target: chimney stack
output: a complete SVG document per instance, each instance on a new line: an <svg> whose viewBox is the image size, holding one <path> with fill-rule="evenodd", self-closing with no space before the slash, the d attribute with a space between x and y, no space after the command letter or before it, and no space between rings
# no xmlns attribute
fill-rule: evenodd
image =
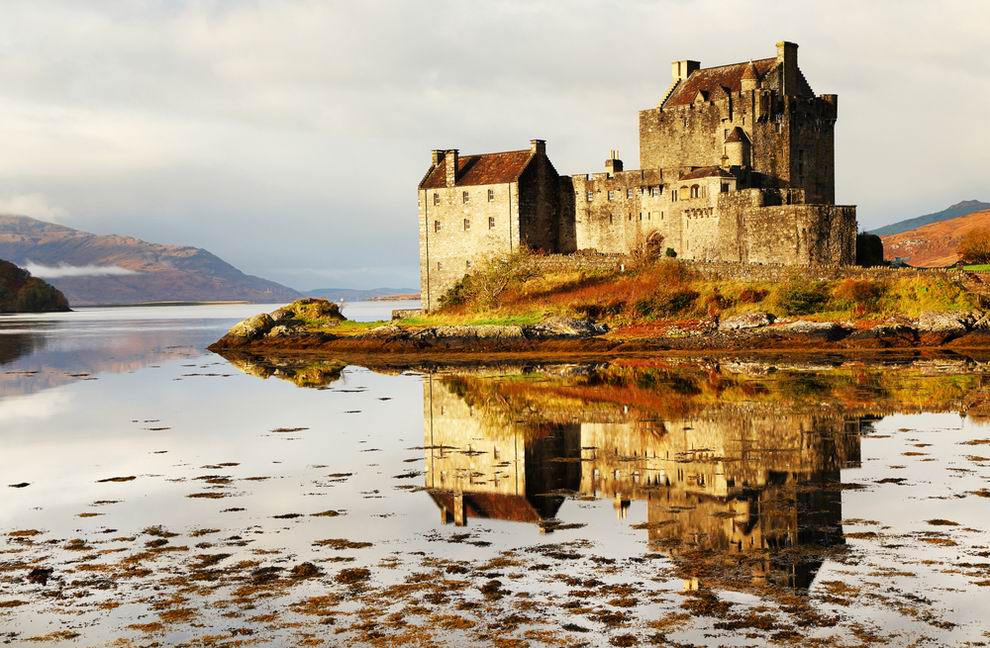
<svg viewBox="0 0 990 648"><path fill-rule="evenodd" d="M691 60L672 61L672 74L674 82L684 80L688 78L692 72L700 69L700 62Z"/></svg>
<svg viewBox="0 0 990 648"><path fill-rule="evenodd" d="M435 166L439 164L444 158L444 150L440 149L433 149L431 157L432 165Z"/></svg>
<svg viewBox="0 0 990 648"><path fill-rule="evenodd" d="M456 185L456 179L458 164L458 159L459 151L456 149L450 149L445 152L444 158L445 166L445 183L447 187L452 187Z"/></svg>
<svg viewBox="0 0 990 648"><path fill-rule="evenodd" d="M545 155L546 151L546 141L542 139L530 139L530 149L532 154Z"/></svg>
<svg viewBox="0 0 990 648"><path fill-rule="evenodd" d="M622 160L618 158L618 152L615 148L610 151L609 157L605 163L605 168L608 173L623 172L623 164Z"/></svg>
<svg viewBox="0 0 990 648"><path fill-rule="evenodd" d="M798 45L794 43L786 41L780 41L776 43L777 53L777 64L782 70L782 95L792 95L797 93L798 63Z"/></svg>

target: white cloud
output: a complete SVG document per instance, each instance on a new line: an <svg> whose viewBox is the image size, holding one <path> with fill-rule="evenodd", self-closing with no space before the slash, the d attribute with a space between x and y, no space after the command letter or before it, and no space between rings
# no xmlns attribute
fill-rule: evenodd
<svg viewBox="0 0 990 648"><path fill-rule="evenodd" d="M59 206L52 204L46 195L39 193L30 193L5 196L0 196L0 214L7 214L31 217L49 221L58 221L67 215L67 211Z"/></svg>
<svg viewBox="0 0 990 648"><path fill-rule="evenodd" d="M27 261L24 266L33 276L45 279L52 279L70 277L97 276L123 276L140 274L136 271L113 265L104 266L96 265L89 265L77 266L65 264L60 264L56 266L48 266Z"/></svg>

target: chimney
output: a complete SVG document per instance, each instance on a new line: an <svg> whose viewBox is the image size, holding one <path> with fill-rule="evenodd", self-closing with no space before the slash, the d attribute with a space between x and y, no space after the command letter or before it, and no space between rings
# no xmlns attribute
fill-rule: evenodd
<svg viewBox="0 0 990 648"><path fill-rule="evenodd" d="M672 61L672 76L674 81L681 81L687 79L691 73L701 68L699 61L686 60Z"/></svg>
<svg viewBox="0 0 990 648"><path fill-rule="evenodd" d="M622 160L618 158L618 151L614 149L610 151L610 155L605 164L605 168L608 173L620 172L623 171L623 165Z"/></svg>
<svg viewBox="0 0 990 648"><path fill-rule="evenodd" d="M444 159L444 151L441 149L433 149L431 158L433 167L437 165Z"/></svg>
<svg viewBox="0 0 990 648"><path fill-rule="evenodd" d="M530 149L532 154L545 155L546 153L546 144L545 140L539 139L530 139Z"/></svg>
<svg viewBox="0 0 990 648"><path fill-rule="evenodd" d="M791 95L796 94L797 90L798 66L797 44L786 41L780 41L776 43L777 53L777 64L782 70L782 95Z"/></svg>
<svg viewBox="0 0 990 648"><path fill-rule="evenodd" d="M456 185L456 178L458 163L458 155L459 153L457 149L450 149L445 152L444 158L445 164L445 185L448 187L452 187Z"/></svg>

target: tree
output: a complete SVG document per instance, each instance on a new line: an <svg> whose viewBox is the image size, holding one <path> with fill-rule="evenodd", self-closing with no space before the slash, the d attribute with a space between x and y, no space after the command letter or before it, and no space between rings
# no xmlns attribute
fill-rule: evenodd
<svg viewBox="0 0 990 648"><path fill-rule="evenodd" d="M856 265L868 267L884 265L884 257L883 244L881 239L878 235L861 232L857 234L856 243Z"/></svg>
<svg viewBox="0 0 990 648"><path fill-rule="evenodd" d="M990 263L990 229L984 228L979 228L966 233L962 238L956 250L964 263L971 264L986 264Z"/></svg>

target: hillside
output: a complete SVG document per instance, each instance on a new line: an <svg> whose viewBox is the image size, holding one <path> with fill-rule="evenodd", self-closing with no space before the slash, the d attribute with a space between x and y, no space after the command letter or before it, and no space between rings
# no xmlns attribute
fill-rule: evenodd
<svg viewBox="0 0 990 648"><path fill-rule="evenodd" d="M915 229L928 224L945 221L976 212L990 209L990 203L983 202L978 200L966 200L951 206L941 211L904 220L879 228L870 231L869 233L886 236L900 233Z"/></svg>
<svg viewBox="0 0 990 648"><path fill-rule="evenodd" d="M57 269L54 273L49 272L43 275L75 305L114 304L160 301L206 301L239 300L255 302L283 302L299 298L299 293L283 285L244 273L208 251L201 248L150 243L131 237L112 235L96 235L71 228L26 217L0 215L0 256L22 266L43 266Z"/></svg>
<svg viewBox="0 0 990 648"><path fill-rule="evenodd" d="M962 237L969 232L978 229L990 229L990 209L951 219L929 224L897 234L881 237L884 245L884 257L889 260L899 257L904 257L909 265L921 267L935 267L951 265L959 259L957 248Z"/></svg>
<svg viewBox="0 0 990 648"><path fill-rule="evenodd" d="M69 305L65 297L61 292L42 280L31 276L28 272L7 261L0 259L0 313L23 312L45 312L68 311Z"/></svg>

